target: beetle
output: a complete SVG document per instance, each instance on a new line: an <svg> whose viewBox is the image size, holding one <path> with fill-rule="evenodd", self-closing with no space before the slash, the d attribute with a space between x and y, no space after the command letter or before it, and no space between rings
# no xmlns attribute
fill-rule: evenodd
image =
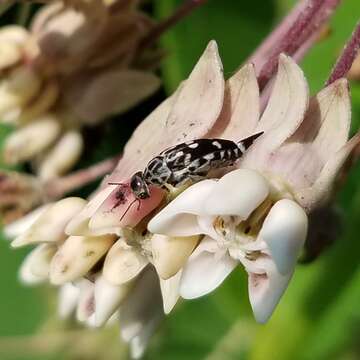
<svg viewBox="0 0 360 360"><path fill-rule="evenodd" d="M224 139L199 139L186 142L176 145L165 150L149 161L144 171L138 171L131 177L129 186L135 197L134 202L142 200L150 197L149 185L151 185L163 188L169 185L176 187L180 187L188 181L195 182L205 178L211 170L231 166L235 164L253 143L264 132L259 132L237 142ZM125 185L121 183L112 182L108 185ZM122 217L126 214L128 208Z"/></svg>

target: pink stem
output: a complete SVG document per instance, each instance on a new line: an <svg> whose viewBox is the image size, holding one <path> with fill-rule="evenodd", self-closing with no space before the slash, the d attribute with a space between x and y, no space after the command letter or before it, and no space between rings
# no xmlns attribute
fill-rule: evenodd
<svg viewBox="0 0 360 360"><path fill-rule="evenodd" d="M293 9L282 21L268 36L260 45L254 52L247 61L254 64L256 70L258 75L261 69L266 62L269 55L274 49L274 45L281 41L284 37L288 33L294 22L298 17L310 3L313 0L305 0L299 2Z"/></svg>
<svg viewBox="0 0 360 360"><path fill-rule="evenodd" d="M300 13L298 7L296 10L297 17L288 31L280 31L277 37L272 38L273 46L273 50L269 54L267 60L259 71L258 79L260 88L263 89L276 70L280 53L286 53L291 56L298 52L306 43L308 47L309 45L308 41L329 18L340 1L341 0L312 0L308 2L306 7L300 7ZM266 45L270 48L270 44ZM257 56L255 53L255 60Z"/></svg>
<svg viewBox="0 0 360 360"><path fill-rule="evenodd" d="M168 30L188 15L194 10L198 7L204 4L208 0L187 0L181 5L179 7L172 15L158 23L141 42L139 46L140 51L147 47L151 46L160 37Z"/></svg>
<svg viewBox="0 0 360 360"><path fill-rule="evenodd" d="M111 172L116 166L119 160L119 157L115 157L113 158L107 159L89 167L90 168L83 169L69 175L65 176L61 178L55 179L48 181L45 185L45 191L49 199L57 199L70 192L86 185Z"/></svg>
<svg viewBox="0 0 360 360"><path fill-rule="evenodd" d="M346 45L341 55L337 61L333 69L329 78L326 83L327 86L340 78L345 77L352 65L360 49L360 21L356 26L354 31L350 39Z"/></svg>

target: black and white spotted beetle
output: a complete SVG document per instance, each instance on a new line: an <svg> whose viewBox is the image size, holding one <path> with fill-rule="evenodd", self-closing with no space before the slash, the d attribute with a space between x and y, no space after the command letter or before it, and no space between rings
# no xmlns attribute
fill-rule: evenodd
<svg viewBox="0 0 360 360"><path fill-rule="evenodd" d="M147 165L144 171L137 172L131 177L130 184L130 188L136 198L136 202L150 197L149 185L153 185L159 187L166 187L166 185L171 185L175 187L179 187L189 180L194 182L202 179L206 177L210 170L234 165L237 161L252 144L264 132L259 132L244 139L238 142L222 139L200 139L182 143L165 150L151 160ZM123 184L114 182L108 185L121 185Z"/></svg>

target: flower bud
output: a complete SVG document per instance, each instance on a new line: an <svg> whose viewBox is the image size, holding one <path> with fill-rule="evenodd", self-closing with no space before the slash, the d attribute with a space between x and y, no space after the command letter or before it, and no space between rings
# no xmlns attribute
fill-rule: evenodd
<svg viewBox="0 0 360 360"><path fill-rule="evenodd" d="M40 216L30 228L26 232L15 239L12 243L13 248L26 245L33 243L39 243L46 242L53 243L60 242L65 239L64 229L71 218L80 211L86 205L86 201L80 198L70 197L61 200L52 205L44 212Z"/></svg>
<svg viewBox="0 0 360 360"><path fill-rule="evenodd" d="M48 180L59 176L64 174L72 168L77 161L78 161L83 149L83 141L82 137L80 133L76 131L69 131L63 135L46 156L41 163L38 172L40 178L44 180Z"/></svg>
<svg viewBox="0 0 360 360"><path fill-rule="evenodd" d="M50 269L50 282L55 285L65 284L65 282L74 281L87 274L89 270L93 267L110 248L114 241L114 236L110 235L93 237L77 236L70 236L60 248L53 258Z"/></svg>

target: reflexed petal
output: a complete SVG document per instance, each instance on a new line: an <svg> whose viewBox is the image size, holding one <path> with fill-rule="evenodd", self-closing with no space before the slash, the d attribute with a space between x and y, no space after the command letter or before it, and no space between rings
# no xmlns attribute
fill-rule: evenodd
<svg viewBox="0 0 360 360"><path fill-rule="evenodd" d="M132 284L120 285L114 285L108 282L103 276L99 276L95 282L95 288L94 292L95 300L95 327L101 327L106 323L119 307L121 303L124 299L130 290Z"/></svg>
<svg viewBox="0 0 360 360"><path fill-rule="evenodd" d="M71 283L67 283L60 287L58 298L58 313L60 318L64 319L68 319L74 312L77 306L78 300L80 293L79 288Z"/></svg>
<svg viewBox="0 0 360 360"><path fill-rule="evenodd" d="M74 216L67 226L66 225L65 233L69 235L91 235L91 232L88 226L90 220L93 215L100 206L110 194L113 190L113 186L108 186L98 192L87 204L79 214Z"/></svg>
<svg viewBox="0 0 360 360"><path fill-rule="evenodd" d="M167 119L163 142L164 148L186 141L203 137L211 130L219 116L223 105L224 93L224 86L223 69L219 55L217 45L215 41L211 41L181 89L178 95Z"/></svg>
<svg viewBox="0 0 360 360"><path fill-rule="evenodd" d="M197 222L197 215L204 214L204 208L203 204L216 184L216 181L212 180L204 180L193 185L188 188L179 195L157 214L152 218L148 224L148 230L153 233L164 234L170 236L191 236L203 233Z"/></svg>
<svg viewBox="0 0 360 360"><path fill-rule="evenodd" d="M120 309L120 329L122 338L127 342L140 335L146 325L155 318L159 318L163 315L161 294L160 292L159 281L156 272L149 267L141 275L137 280L135 286L126 298Z"/></svg>
<svg viewBox="0 0 360 360"><path fill-rule="evenodd" d="M59 122L52 116L49 115L33 122L28 125L15 131L6 139L4 147L4 158L7 163L16 164L30 159L44 150L56 140L61 131ZM41 136L38 134L44 134Z"/></svg>
<svg viewBox="0 0 360 360"><path fill-rule="evenodd" d="M62 241L65 237L64 230L70 219L80 211L82 210L86 203L86 201L80 198L70 197L61 200L48 207L25 233L16 238L12 243L13 248L33 243L52 242L57 242Z"/></svg>
<svg viewBox="0 0 360 360"><path fill-rule="evenodd" d="M34 285L42 282L48 279L51 260L56 252L58 247L50 244L44 244L37 247L27 255L21 266L19 275L22 282L28 285Z"/></svg>
<svg viewBox="0 0 360 360"><path fill-rule="evenodd" d="M114 285L120 285L125 283L131 280L137 276L145 267L148 263L147 258L143 256L137 248L126 245L123 239L120 239L113 245L106 256L103 268L103 275L107 281Z"/></svg>
<svg viewBox="0 0 360 360"><path fill-rule="evenodd" d="M75 131L69 131L64 134L49 152L41 162L38 172L39 176L42 180L48 180L59 176L64 174L70 170L76 163L79 159L83 150L83 140L82 136L79 132Z"/></svg>
<svg viewBox="0 0 360 360"><path fill-rule="evenodd" d="M86 274L108 250L114 242L114 237L111 235L106 235L104 236L93 237L77 236L70 236L64 243L55 255L51 263L50 274L50 280L52 284L59 285L69 281L73 281L78 279Z"/></svg>
<svg viewBox="0 0 360 360"><path fill-rule="evenodd" d="M200 238L199 236L183 237L170 237L158 234L154 234L151 239L151 245L154 265L160 277L165 280L174 276L181 269L196 246Z"/></svg>
<svg viewBox="0 0 360 360"><path fill-rule="evenodd" d="M195 251L192 255L183 269L180 287L180 294L183 299L191 299L200 297L209 293L217 288L233 270L237 266L238 262L230 257L227 253L220 257L216 253L208 252L207 249L208 245L203 239Z"/></svg>
<svg viewBox="0 0 360 360"><path fill-rule="evenodd" d="M249 290L249 297L250 301L256 321L260 323L264 323L269 319L280 299L287 287L292 275L292 272L282 276L277 270L274 262L268 257L263 256L255 260L257 268L262 268L262 271L257 273L249 272L249 280L248 284Z"/></svg>
<svg viewBox="0 0 360 360"><path fill-rule="evenodd" d="M37 208L19 219L5 226L4 225L3 232L4 234L7 238L12 239L19 236L27 231L37 220L52 204L47 204Z"/></svg>
<svg viewBox="0 0 360 360"><path fill-rule="evenodd" d="M221 137L227 139L231 139L237 141L254 133L259 119L260 111L259 89L254 67L251 63L244 66L229 79L226 84L228 92L226 94L223 110L221 115L231 119Z"/></svg>
<svg viewBox="0 0 360 360"><path fill-rule="evenodd" d="M350 129L351 117L351 108L348 84L347 79L339 79L318 93L312 100L305 121L317 130L315 124L322 124L313 141L313 145L318 155L324 163L347 142Z"/></svg>
<svg viewBox="0 0 360 360"><path fill-rule="evenodd" d="M166 280L164 280L160 278L160 286L162 295L164 311L165 314L169 314L176 304L180 296L179 291L182 272L182 270L179 271L179 272L170 278Z"/></svg>
<svg viewBox="0 0 360 360"><path fill-rule="evenodd" d="M124 189L122 185L117 186L112 186L113 191L111 193L100 206L93 215L89 223L89 229L95 231L100 230L103 228L118 228L128 226L134 227L147 215L155 209L161 202L165 194L163 190L157 187L151 186L149 188L151 195L148 199L137 200L133 193L128 187Z"/></svg>
<svg viewBox="0 0 360 360"><path fill-rule="evenodd" d="M244 169L238 169L230 172L222 177L213 188L212 192L208 194L207 198L204 203L204 206L208 215L235 215L244 220L265 200L269 193L269 186L264 177L255 171Z"/></svg>
<svg viewBox="0 0 360 360"><path fill-rule="evenodd" d="M308 106L309 98L309 92L307 83L303 73L299 66L289 57L285 55L281 55L279 59L278 71L273 89L266 108L257 126L256 131L264 131L265 133L247 153L244 157L241 163L243 167L258 168L267 165L268 159L272 151L279 146L295 132L303 120Z"/></svg>
<svg viewBox="0 0 360 360"><path fill-rule="evenodd" d="M327 201L332 193L333 182L334 182L340 170L349 156L360 143L360 133L358 133L350 139L341 149L334 154L325 165L314 185L308 188L298 190L295 194L298 201L305 209L308 214L315 206L319 206L323 203Z"/></svg>
<svg viewBox="0 0 360 360"><path fill-rule="evenodd" d="M122 182L140 169L144 168L148 162L151 159L164 149L160 144L163 139L166 120L175 100L179 90L179 88L174 94L166 99L151 113L143 120L135 130L125 147L123 156L120 160L115 171L109 177L108 182ZM148 139L148 134L152 135ZM134 154L136 154L136 159L134 159ZM145 142L143 138L147 138Z"/></svg>
<svg viewBox="0 0 360 360"><path fill-rule="evenodd" d="M275 204L271 209L264 222L261 230L258 236L261 240L265 241L268 246L271 255L279 272L284 275L292 271L296 262L300 251L304 244L307 235L308 221L307 216L303 209L295 202L287 199L283 199L275 203Z"/></svg>

